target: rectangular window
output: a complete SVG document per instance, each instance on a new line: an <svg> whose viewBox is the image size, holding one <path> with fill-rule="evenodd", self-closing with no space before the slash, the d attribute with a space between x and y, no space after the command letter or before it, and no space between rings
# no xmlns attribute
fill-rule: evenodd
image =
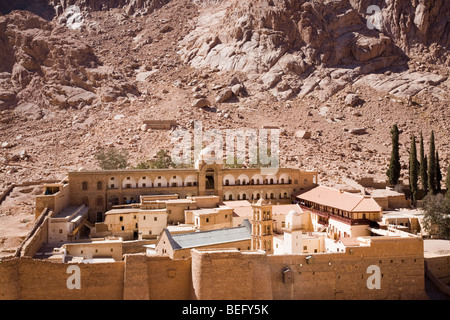
<svg viewBox="0 0 450 320"><path fill-rule="evenodd" d="M121 230L124 231L124 226L121 226Z"/></svg>
<svg viewBox="0 0 450 320"><path fill-rule="evenodd" d="M119 221L123 222L121 221L123 221L123 217L121 215L119 218Z"/></svg>
<svg viewBox="0 0 450 320"><path fill-rule="evenodd" d="M154 217L154 221L157 221L157 217Z"/></svg>

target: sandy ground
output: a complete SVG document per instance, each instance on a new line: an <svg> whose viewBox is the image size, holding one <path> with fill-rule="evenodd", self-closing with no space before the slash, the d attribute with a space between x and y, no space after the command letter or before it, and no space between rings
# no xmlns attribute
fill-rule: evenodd
<svg viewBox="0 0 450 320"><path fill-rule="evenodd" d="M37 186L33 187L16 187L0 206L0 257L9 255L14 252L18 248L33 226L35 215L34 217L35 194L40 193L41 187Z"/></svg>

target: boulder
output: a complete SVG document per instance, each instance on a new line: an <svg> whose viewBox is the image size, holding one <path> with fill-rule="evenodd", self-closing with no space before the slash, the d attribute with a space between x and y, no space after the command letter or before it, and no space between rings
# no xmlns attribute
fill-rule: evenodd
<svg viewBox="0 0 450 320"><path fill-rule="evenodd" d="M199 98L201 99L197 99L192 103L192 107L196 108L200 108L207 107L211 105L208 99L204 98Z"/></svg>
<svg viewBox="0 0 450 320"><path fill-rule="evenodd" d="M367 134L367 132L365 128L354 128L350 130L349 129L349 133L356 135L360 135Z"/></svg>
<svg viewBox="0 0 450 320"><path fill-rule="evenodd" d="M232 92L235 96L239 96L243 94L245 90L244 86L241 84L236 84L231 87Z"/></svg>
<svg viewBox="0 0 450 320"><path fill-rule="evenodd" d="M11 143L7 142L3 142L1 145L1 148L5 149L10 148L14 147L13 146Z"/></svg>
<svg viewBox="0 0 450 320"><path fill-rule="evenodd" d="M298 130L295 134L296 137L304 139L310 139L311 137L311 133L310 131Z"/></svg>
<svg viewBox="0 0 450 320"><path fill-rule="evenodd" d="M143 124L140 129L142 130L140 131L146 132L149 128L148 124Z"/></svg>
<svg viewBox="0 0 450 320"><path fill-rule="evenodd" d="M219 93L219 94L216 98L216 102L221 103L226 101L232 97L233 96L233 92L231 88L227 88L225 89Z"/></svg>
<svg viewBox="0 0 450 320"><path fill-rule="evenodd" d="M361 97L360 99L359 95L351 93L352 94L348 94L345 99L345 104L348 106L354 107L355 106L361 102Z"/></svg>

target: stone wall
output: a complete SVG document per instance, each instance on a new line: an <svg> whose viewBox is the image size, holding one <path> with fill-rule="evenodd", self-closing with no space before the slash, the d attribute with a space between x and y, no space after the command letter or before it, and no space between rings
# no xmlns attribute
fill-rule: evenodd
<svg viewBox="0 0 450 320"><path fill-rule="evenodd" d="M67 282L72 273L68 269L72 265L28 258L16 258L11 260L5 260L0 262L0 295L1 299L44 300L88 300L92 299L101 300L115 300L123 298L124 262L91 264L75 264L80 270L80 277L81 289L68 289Z"/></svg>
<svg viewBox="0 0 450 320"><path fill-rule="evenodd" d="M444 278L446 277L450 278L450 255L445 255L447 256L443 256L431 257L426 259L428 267L429 270L438 277L440 278Z"/></svg>
<svg viewBox="0 0 450 320"><path fill-rule="evenodd" d="M0 261L0 299L103 299L118 300L122 299L179 300L200 299L205 300L243 300L272 299L279 300L302 299L426 299L424 280L423 240L419 238L401 238L386 240L383 236L369 239L366 246L350 247L344 253L334 253L287 255L267 255L261 252L231 250L192 250L192 257L184 260L173 260L167 257L149 256L142 254L125 255L122 262L87 264L66 264L28 258L17 258ZM69 289L67 284L72 276L69 267L78 267L80 272L80 288ZM375 278L377 271L372 268L379 269L379 287L369 288L370 284L376 284ZM449 261L437 261L433 268L438 269L437 264L444 266ZM446 273L448 268L441 267Z"/></svg>
<svg viewBox="0 0 450 320"><path fill-rule="evenodd" d="M395 241L384 241L380 239L371 243L369 247L355 247L343 253L332 253L308 255L262 255L234 251L193 251L192 269L195 297L201 299L324 299L425 299L424 277L423 241L419 239L410 239ZM372 278L371 266L379 267L380 273L380 289L369 289L368 284ZM232 272L232 268L241 272Z"/></svg>

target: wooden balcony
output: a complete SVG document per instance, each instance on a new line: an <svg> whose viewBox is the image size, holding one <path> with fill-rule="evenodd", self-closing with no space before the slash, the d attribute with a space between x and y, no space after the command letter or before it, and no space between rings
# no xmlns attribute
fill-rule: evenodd
<svg viewBox="0 0 450 320"><path fill-rule="evenodd" d="M315 209L302 205L298 205L305 211L309 211L319 216L327 219L331 218L340 222L350 225L369 225L371 226L377 224L375 221L373 221L366 219L351 219L351 218L338 215L330 213L331 212L326 212Z"/></svg>

